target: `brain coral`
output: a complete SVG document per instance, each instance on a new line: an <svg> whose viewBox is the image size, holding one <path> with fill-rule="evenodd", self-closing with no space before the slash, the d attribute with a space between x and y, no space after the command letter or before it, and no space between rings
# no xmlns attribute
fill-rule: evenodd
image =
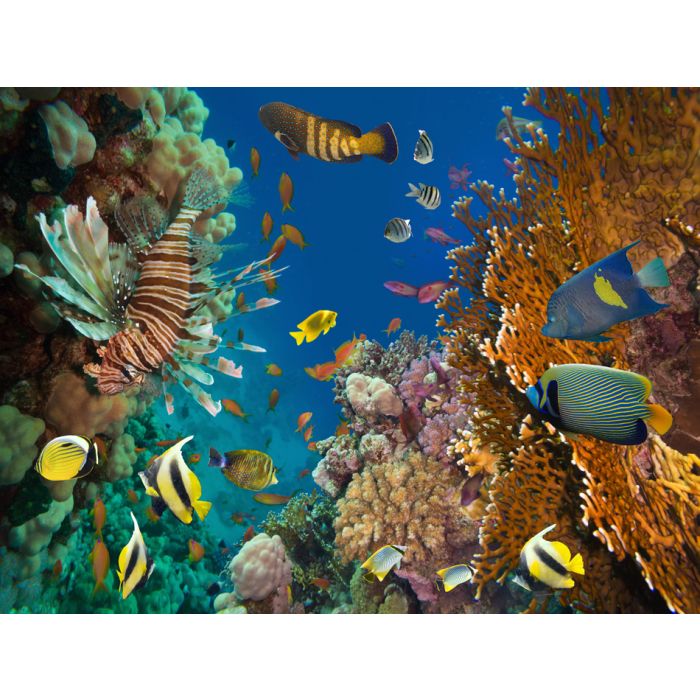
<svg viewBox="0 0 700 700"><path fill-rule="evenodd" d="M347 398L355 412L364 417L380 415L391 416L400 416L403 410L403 404L392 386L380 377L371 377L358 373L352 373L347 377L345 387Z"/></svg>
<svg viewBox="0 0 700 700"><path fill-rule="evenodd" d="M43 433L45 429L44 421L23 414L11 405L2 405L0 409L0 485L16 484L21 481L24 475L31 467L39 449L35 445L36 441Z"/></svg>

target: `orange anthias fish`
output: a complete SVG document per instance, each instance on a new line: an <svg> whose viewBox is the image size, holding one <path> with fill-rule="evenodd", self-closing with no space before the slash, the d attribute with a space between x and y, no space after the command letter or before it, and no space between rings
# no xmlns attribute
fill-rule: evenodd
<svg viewBox="0 0 700 700"><path fill-rule="evenodd" d="M283 172L280 178L279 187L278 187L281 200L283 206L282 211L293 210L291 203L294 193L294 188L292 180L286 172Z"/></svg>
<svg viewBox="0 0 700 700"><path fill-rule="evenodd" d="M96 542L89 557L92 563L93 575L96 582L92 595L94 596L98 590L107 591L104 581L109 570L110 562L110 557L107 548L99 536Z"/></svg>
<svg viewBox="0 0 700 700"><path fill-rule="evenodd" d="M52 579L57 580L60 576L63 570L62 562L59 558L55 563L52 568L52 573L51 575Z"/></svg>
<svg viewBox="0 0 700 700"><path fill-rule="evenodd" d="M279 494L267 493L256 493L253 497L256 501L262 504L267 505L282 505L288 503L292 496L284 496Z"/></svg>
<svg viewBox="0 0 700 700"><path fill-rule="evenodd" d="M246 414L237 402L231 399L222 399L222 405L224 409L233 415L241 418L245 421L247 421L247 417L251 414Z"/></svg>
<svg viewBox="0 0 700 700"><path fill-rule="evenodd" d="M307 449L311 451L316 451L316 442L314 441L307 443Z"/></svg>
<svg viewBox="0 0 700 700"><path fill-rule="evenodd" d="M365 334L360 334L359 339L354 336L351 340L347 341L335 350L335 362L339 367L349 361L358 343L367 339Z"/></svg>
<svg viewBox="0 0 700 700"><path fill-rule="evenodd" d="M306 424L308 423L311 418L313 414L312 412L304 412L299 415L297 422L298 427L295 432L301 432Z"/></svg>
<svg viewBox="0 0 700 700"><path fill-rule="evenodd" d="M134 490L130 488L127 492L127 497L131 503L138 503L139 499L138 495Z"/></svg>
<svg viewBox="0 0 700 700"><path fill-rule="evenodd" d="M141 453L145 451L147 449L144 447L136 447L134 451L137 453Z"/></svg>
<svg viewBox="0 0 700 700"><path fill-rule="evenodd" d="M245 304L245 295L242 290L237 296L235 302L236 307L239 311L244 312L248 309Z"/></svg>
<svg viewBox="0 0 700 700"><path fill-rule="evenodd" d="M276 364L272 363L267 365L266 366L266 373L273 376L282 376L282 369Z"/></svg>
<svg viewBox="0 0 700 700"><path fill-rule="evenodd" d="M280 235L275 240L268 254L268 263L271 264L279 258L284 250L287 240L284 235Z"/></svg>
<svg viewBox="0 0 700 700"><path fill-rule="evenodd" d="M348 421L341 420L337 427L335 431L335 436L338 437L349 434L349 425Z"/></svg>
<svg viewBox="0 0 700 700"><path fill-rule="evenodd" d="M196 563L200 561L203 557L205 553L204 547L198 542L193 539L189 539L188 542L189 555L188 558L191 563Z"/></svg>
<svg viewBox="0 0 700 700"><path fill-rule="evenodd" d="M268 402L268 411L274 411L276 407L279 400L280 394L279 390L275 388L270 392Z"/></svg>
<svg viewBox="0 0 700 700"><path fill-rule="evenodd" d="M180 438L169 440L162 440L155 443L156 447L169 447L176 444L181 441L184 437L178 437Z"/></svg>
<svg viewBox="0 0 700 700"><path fill-rule="evenodd" d="M234 523L238 524L242 524L244 521L244 514L240 512L236 512L232 514L230 518Z"/></svg>
<svg viewBox="0 0 700 700"><path fill-rule="evenodd" d="M189 459L191 464L196 464L200 462L201 458L201 454L199 453L195 453L191 455Z"/></svg>
<svg viewBox="0 0 700 700"><path fill-rule="evenodd" d="M298 478L303 478L310 474L310 469L307 468L300 471L298 475Z"/></svg>
<svg viewBox="0 0 700 700"><path fill-rule="evenodd" d="M337 362L327 362L322 364L318 364L313 367L304 368L306 373L311 377L319 381L329 381L338 368Z"/></svg>
<svg viewBox="0 0 700 700"><path fill-rule="evenodd" d="M254 528L251 524L245 532L243 536L243 542L245 543L249 541L254 537L256 533Z"/></svg>
<svg viewBox="0 0 700 700"><path fill-rule="evenodd" d="M258 176L260 165L261 160L260 155L258 151L255 147L252 147L250 153L250 159L252 171L252 176Z"/></svg>
<svg viewBox="0 0 700 700"><path fill-rule="evenodd" d="M273 227L273 220L270 214L266 211L263 217L261 225L261 232L264 240L267 241L268 240Z"/></svg>
<svg viewBox="0 0 700 700"><path fill-rule="evenodd" d="M278 287L278 278L272 273L270 265L266 268L263 268L261 274L262 280L268 294L273 294L277 291Z"/></svg>
<svg viewBox="0 0 700 700"><path fill-rule="evenodd" d="M315 578L310 581L311 585L312 584L323 590L325 590L329 587L330 583L329 579L323 578Z"/></svg>
<svg viewBox="0 0 700 700"><path fill-rule="evenodd" d="M96 498L91 512L93 516L93 521L94 527L98 536L101 536L103 527L106 520L106 507L104 503L100 498Z"/></svg>
<svg viewBox="0 0 700 700"><path fill-rule="evenodd" d="M160 520L160 516L157 515L153 509L152 506L149 505L146 510L146 515L147 519L151 522L156 523Z"/></svg>
<svg viewBox="0 0 700 700"><path fill-rule="evenodd" d="M280 229L285 238L295 245L296 245L302 250L309 245L305 240L301 231L294 226L287 224L283 224Z"/></svg>
<svg viewBox="0 0 700 700"><path fill-rule="evenodd" d="M309 425L305 431L304 434L304 440L308 442L312 436L313 432L313 425Z"/></svg>
<svg viewBox="0 0 700 700"><path fill-rule="evenodd" d="M397 317L396 318L392 318L387 328L384 332L389 336L393 333L397 331L401 328L401 319Z"/></svg>

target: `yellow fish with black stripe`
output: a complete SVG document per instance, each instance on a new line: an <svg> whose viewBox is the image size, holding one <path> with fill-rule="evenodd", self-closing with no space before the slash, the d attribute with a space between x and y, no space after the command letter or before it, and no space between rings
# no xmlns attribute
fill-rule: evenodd
<svg viewBox="0 0 700 700"><path fill-rule="evenodd" d="M276 476L277 471L270 456L264 452L248 449L230 451L222 455L214 448L210 446L210 457L209 466L221 469L227 479L241 488L254 491L259 491L270 485L277 484L278 480Z"/></svg>
<svg viewBox="0 0 700 700"><path fill-rule="evenodd" d="M314 158L329 162L357 162L365 155L374 156L388 163L392 163L398 158L398 143L392 126L387 121L364 135L358 127L345 121L326 119L282 102L272 102L262 106L259 111L259 116L262 123L289 152L297 160L299 153L304 153Z"/></svg>
<svg viewBox="0 0 700 700"><path fill-rule="evenodd" d="M183 523L188 524L192 522L194 510L202 521L210 510L212 503L201 500L202 488L197 476L189 469L182 456L182 447L195 436L188 436L169 448L150 465L147 470L139 473L147 493L152 499L152 507L155 514L160 517L167 507Z"/></svg>
<svg viewBox="0 0 700 700"><path fill-rule="evenodd" d="M121 550L118 561L117 575L120 582L119 588L122 593L122 598L125 599L135 590L142 587L150 577L154 567L153 559L149 558L143 537L134 514L130 512L134 527L133 533L127 545Z"/></svg>
<svg viewBox="0 0 700 700"><path fill-rule="evenodd" d="M552 524L527 541L521 550L519 566L513 581L530 592L541 593L556 589L566 589L573 588L575 584L572 574L584 575L585 571L582 557L580 553L572 557L569 549L564 543L556 541L552 542L544 539L545 535L555 529L556 524Z"/></svg>
<svg viewBox="0 0 700 700"><path fill-rule="evenodd" d="M51 481L64 481L87 476L99 462L98 448L95 442L87 437L75 435L65 435L53 439L44 446L35 464L36 471L44 478Z"/></svg>

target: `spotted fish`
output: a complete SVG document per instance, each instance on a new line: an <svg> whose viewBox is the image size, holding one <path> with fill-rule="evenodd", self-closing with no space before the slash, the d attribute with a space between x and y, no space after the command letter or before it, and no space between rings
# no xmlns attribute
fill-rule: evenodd
<svg viewBox="0 0 700 700"><path fill-rule="evenodd" d="M259 116L262 123L288 151L296 160L301 152L326 162L357 162L365 155L374 156L388 163L393 163L398 155L398 143L392 126L387 122L364 134L357 126L343 121L326 119L282 102L272 102L262 106L259 111Z"/></svg>

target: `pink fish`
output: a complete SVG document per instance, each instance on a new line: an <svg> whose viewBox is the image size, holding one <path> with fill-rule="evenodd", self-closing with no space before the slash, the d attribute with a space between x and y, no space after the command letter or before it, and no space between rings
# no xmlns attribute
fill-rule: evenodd
<svg viewBox="0 0 700 700"><path fill-rule="evenodd" d="M507 169L514 174L518 174L519 170L519 166L514 163L508 159L507 158L503 158L503 162Z"/></svg>
<svg viewBox="0 0 700 700"><path fill-rule="evenodd" d="M433 227L426 228L425 235L433 241L442 245L446 245L450 244L455 245L459 245L460 241L449 236L441 229Z"/></svg>
<svg viewBox="0 0 700 700"><path fill-rule="evenodd" d="M398 281L388 281L384 283L384 287L393 293L402 296L412 297L418 295L419 291L417 287Z"/></svg>
<svg viewBox="0 0 700 700"><path fill-rule="evenodd" d="M468 178L472 173L468 170L467 164L463 164L461 170L454 166L450 166L448 173L448 177L450 181L450 185L451 189L457 189L461 186L463 190L467 190Z"/></svg>
<svg viewBox="0 0 700 700"><path fill-rule="evenodd" d="M419 303L426 303L435 302L445 289L447 289L450 285L450 283L445 281L435 281L421 286L417 294Z"/></svg>

